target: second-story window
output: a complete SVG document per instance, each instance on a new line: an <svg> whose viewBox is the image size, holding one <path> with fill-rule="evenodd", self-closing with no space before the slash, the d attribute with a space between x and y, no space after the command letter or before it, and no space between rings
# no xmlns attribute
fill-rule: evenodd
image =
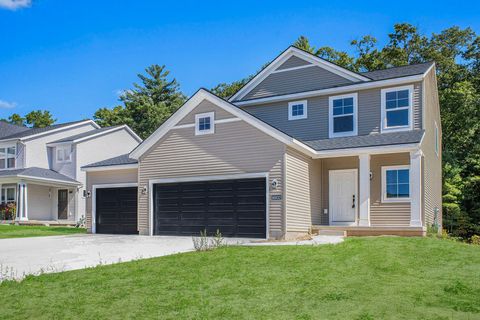
<svg viewBox="0 0 480 320"><path fill-rule="evenodd" d="M334 96L329 98L329 137L336 137L357 135L357 93L339 96Z"/></svg>
<svg viewBox="0 0 480 320"><path fill-rule="evenodd" d="M60 146L56 147L56 158L57 162L61 163L66 162L70 162L71 160L71 146L69 145L67 146Z"/></svg>
<svg viewBox="0 0 480 320"><path fill-rule="evenodd" d="M210 134L214 133L214 112L211 112L207 113L199 114L195 115L195 135L201 135Z"/></svg>
<svg viewBox="0 0 480 320"><path fill-rule="evenodd" d="M294 120L303 119L307 118L307 100L302 100L304 101L299 101L289 102L288 107L288 119L290 120Z"/></svg>
<svg viewBox="0 0 480 320"><path fill-rule="evenodd" d="M0 150L0 169L6 169L15 168L16 164L16 149L15 145L10 147L1 147Z"/></svg>
<svg viewBox="0 0 480 320"><path fill-rule="evenodd" d="M382 131L391 131L410 130L412 127L412 104L413 86L406 86L404 87L390 88L381 90L382 110Z"/></svg>

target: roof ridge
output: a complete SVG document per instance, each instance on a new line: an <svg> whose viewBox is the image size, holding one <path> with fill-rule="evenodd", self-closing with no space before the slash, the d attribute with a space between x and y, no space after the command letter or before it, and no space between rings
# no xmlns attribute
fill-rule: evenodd
<svg viewBox="0 0 480 320"><path fill-rule="evenodd" d="M368 71L362 72L362 74L367 73L369 73L379 71L389 70L398 68L402 68L410 66L414 66L426 64L431 64L436 62L433 60L429 60L429 61L418 63L402 65L403 66L397 66L385 68Z"/></svg>

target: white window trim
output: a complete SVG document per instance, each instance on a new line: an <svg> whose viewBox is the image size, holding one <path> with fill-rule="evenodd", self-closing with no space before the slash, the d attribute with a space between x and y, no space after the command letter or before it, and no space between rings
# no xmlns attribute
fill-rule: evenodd
<svg viewBox="0 0 480 320"><path fill-rule="evenodd" d="M72 146L70 145L65 145L63 146L59 146L55 147L55 158L57 163L70 163L72 160ZM61 160L59 160L58 154L59 156L59 151L61 151L63 155L64 158ZM67 152L68 150L68 159L65 159L65 155L67 154L66 150Z"/></svg>
<svg viewBox="0 0 480 320"><path fill-rule="evenodd" d="M409 193L410 197L406 198L387 198L386 195L386 171L389 170L393 170L406 169L411 170L409 165L397 165L395 166L382 166L381 169L382 178L381 176L382 190L382 203L398 203L411 202L412 187L411 183L412 183L409 179Z"/></svg>
<svg viewBox="0 0 480 320"><path fill-rule="evenodd" d="M333 96L329 96L329 138L340 137L350 136L354 136L358 135L358 93L352 93L348 94ZM333 100L343 99L345 98L353 98L353 131L345 132L334 133L333 126Z"/></svg>
<svg viewBox="0 0 480 320"><path fill-rule="evenodd" d="M438 126L436 120L434 123L434 140L435 138L434 145L435 152L438 158L439 155L440 144L439 137L439 131Z"/></svg>
<svg viewBox="0 0 480 320"><path fill-rule="evenodd" d="M405 85L407 86L394 87L381 90L381 132L391 132L413 130L413 99L414 85ZM396 109L394 110L398 110L407 109L408 111L408 125L391 127L386 127L387 125L386 114L387 116L386 103L386 94L390 92L400 91L403 90L409 90L409 106L407 107Z"/></svg>
<svg viewBox="0 0 480 320"><path fill-rule="evenodd" d="M4 148L5 150L5 156L4 158L5 162L5 166L1 168L0 169L1 170L16 169L17 167L17 149L16 145L2 145L0 148ZM8 153L8 148L12 148L14 149L14 153L13 158L15 159L14 163L15 162L14 166L9 168L8 165L8 158L9 160Z"/></svg>
<svg viewBox="0 0 480 320"><path fill-rule="evenodd" d="M308 116L308 105L307 100L302 100L300 101L293 101L288 103L288 120L295 120L306 119ZM299 115L295 116L292 115L292 107L295 105L300 105L298 104L303 104L303 107L304 111L303 115Z"/></svg>
<svg viewBox="0 0 480 320"><path fill-rule="evenodd" d="M195 117L195 135L200 135L213 134L215 131L215 119L214 112L209 112L207 113L196 114ZM199 130L199 122L200 118L205 118L207 117L211 118L210 119L210 129L208 130Z"/></svg>
<svg viewBox="0 0 480 320"><path fill-rule="evenodd" d="M2 186L1 190L0 201L1 205L2 204L6 203L5 204L9 203L8 198L7 200L8 189L13 189L14 191L14 199L11 201L9 202L15 202L17 201L16 196L17 198L17 193L16 186ZM5 201L3 201L2 202L1 197L4 197L5 199Z"/></svg>

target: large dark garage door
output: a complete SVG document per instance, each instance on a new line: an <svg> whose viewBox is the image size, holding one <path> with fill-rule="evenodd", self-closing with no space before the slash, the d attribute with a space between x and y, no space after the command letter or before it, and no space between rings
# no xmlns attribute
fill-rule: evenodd
<svg viewBox="0 0 480 320"><path fill-rule="evenodd" d="M266 238L266 198L265 193L266 185L265 178L257 178L253 179L244 179L161 184L154 184L154 235L199 235L201 230L206 230L209 235L214 234L217 229L226 237Z"/></svg>
<svg viewBox="0 0 480 320"><path fill-rule="evenodd" d="M100 188L96 190L96 233L119 234L137 234L137 187L123 187L121 188Z"/></svg>

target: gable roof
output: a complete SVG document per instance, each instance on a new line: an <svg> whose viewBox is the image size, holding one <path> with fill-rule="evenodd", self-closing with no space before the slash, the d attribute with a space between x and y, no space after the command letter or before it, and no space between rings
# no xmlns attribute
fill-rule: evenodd
<svg viewBox="0 0 480 320"><path fill-rule="evenodd" d="M67 128L72 126L72 127L82 123L88 123L92 124L96 128L101 128L92 120L80 120L78 121L68 122L49 126L41 128L27 128L27 130L19 131L6 136L0 138L2 140L23 139L42 134L47 134L58 130Z"/></svg>
<svg viewBox="0 0 480 320"><path fill-rule="evenodd" d="M428 62L410 65L401 66L378 70L367 72L361 73L373 80L382 80L410 76L424 74L435 64L433 61Z"/></svg>
<svg viewBox="0 0 480 320"><path fill-rule="evenodd" d="M180 108L169 118L152 134L146 139L130 153L130 157L134 159L138 159L144 154L174 126L200 104L203 100L207 100L258 129L268 135L288 145L305 153L312 155L313 150L309 147L290 136L257 118L227 101L217 96L205 89L201 88L191 97L186 101L184 105Z"/></svg>
<svg viewBox="0 0 480 320"><path fill-rule="evenodd" d="M100 135L108 134L109 133L124 129L129 133L139 142L143 141L129 126L125 125L118 125L116 126L105 127L85 132L50 142L49 145L56 144L69 143L78 143Z"/></svg>
<svg viewBox="0 0 480 320"><path fill-rule="evenodd" d="M292 46L290 46L278 56L263 69L230 98L229 101L236 101L240 100L252 90L262 81L290 58L294 56L298 57L309 62L309 63L320 67L354 82L365 81L370 81L371 79L364 75L352 71L335 64L331 62L316 56L308 52ZM282 70L288 70L287 68Z"/></svg>
<svg viewBox="0 0 480 320"><path fill-rule="evenodd" d="M4 121L0 121L0 139L4 139L2 138L4 137L12 135L25 131L30 130L30 128L25 127L12 124L8 123Z"/></svg>

